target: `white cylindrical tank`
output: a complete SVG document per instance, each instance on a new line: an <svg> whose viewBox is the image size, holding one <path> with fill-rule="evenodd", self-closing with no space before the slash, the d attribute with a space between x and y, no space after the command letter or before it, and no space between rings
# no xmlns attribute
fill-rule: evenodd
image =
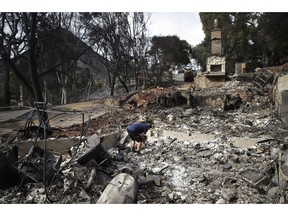
<svg viewBox="0 0 288 216"><path fill-rule="evenodd" d="M96 204L123 204L127 203L131 204L137 202L138 190L138 184L134 178L130 175L126 173L121 173L117 175L116 175L109 183L98 200Z"/></svg>

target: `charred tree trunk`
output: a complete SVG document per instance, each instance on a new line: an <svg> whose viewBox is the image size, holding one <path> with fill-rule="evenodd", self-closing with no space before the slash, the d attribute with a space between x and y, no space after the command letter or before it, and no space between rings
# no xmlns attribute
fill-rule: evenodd
<svg viewBox="0 0 288 216"><path fill-rule="evenodd" d="M32 82L32 87L37 101L42 102L43 102L43 97L42 95L38 77L38 71L36 57L36 29L37 17L37 13L32 13L31 16L31 25L29 25L28 17L26 13L24 14L26 26L26 33L28 36L28 51L29 65ZM30 31L30 35L29 33Z"/></svg>
<svg viewBox="0 0 288 216"><path fill-rule="evenodd" d="M4 79L3 93L2 98L3 96L3 105L5 106L9 106L11 105L11 101L10 86L10 72L9 68L7 64L5 64L4 67L4 74L3 81Z"/></svg>
<svg viewBox="0 0 288 216"><path fill-rule="evenodd" d="M33 89L26 78L23 75L20 70L16 65L16 64L9 56L6 52L2 43L0 45L0 52L2 57L9 65L15 74L18 79L22 82L29 93L31 96L29 97L33 99L30 99L35 101L35 97L34 94Z"/></svg>
<svg viewBox="0 0 288 216"><path fill-rule="evenodd" d="M29 22L29 18L26 12L25 14L24 12L25 29L28 41L28 51L29 65L32 83L32 86L33 90L36 100L36 102L44 102L44 99L41 91L40 84L38 76L38 70L36 58L36 52L37 46L36 48L37 41L36 37L37 19L37 13L31 13L31 19ZM48 115L46 111L43 114L43 120L45 123L48 118ZM39 118L40 120L40 115Z"/></svg>
<svg viewBox="0 0 288 216"><path fill-rule="evenodd" d="M118 79L121 84L124 88L127 94L128 92L129 94L129 89L126 82L124 82L126 81L120 78L122 77L118 76Z"/></svg>
<svg viewBox="0 0 288 216"><path fill-rule="evenodd" d="M112 70L111 72L112 72L111 82L110 85L110 97L113 97L114 95L115 86L117 75L117 65L115 65Z"/></svg>

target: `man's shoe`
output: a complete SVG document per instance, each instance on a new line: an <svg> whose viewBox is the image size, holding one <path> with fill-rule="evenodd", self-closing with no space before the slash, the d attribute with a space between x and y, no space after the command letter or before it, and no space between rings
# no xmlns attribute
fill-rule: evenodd
<svg viewBox="0 0 288 216"><path fill-rule="evenodd" d="M140 151L137 151L137 156L140 156L141 155Z"/></svg>

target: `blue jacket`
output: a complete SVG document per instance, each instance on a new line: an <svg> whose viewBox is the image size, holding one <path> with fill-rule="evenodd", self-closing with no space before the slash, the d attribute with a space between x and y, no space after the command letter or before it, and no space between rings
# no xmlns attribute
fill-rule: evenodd
<svg viewBox="0 0 288 216"><path fill-rule="evenodd" d="M127 129L128 130L134 133L135 134L139 134L143 133L146 134L148 130L149 129L147 124L141 122L139 123L134 123L128 126Z"/></svg>

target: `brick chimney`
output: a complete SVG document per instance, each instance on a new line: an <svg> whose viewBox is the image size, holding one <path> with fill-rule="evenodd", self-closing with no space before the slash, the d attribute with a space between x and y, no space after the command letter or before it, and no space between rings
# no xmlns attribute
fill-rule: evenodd
<svg viewBox="0 0 288 216"><path fill-rule="evenodd" d="M206 68L208 73L213 72L214 72L215 76L217 72L218 74L219 75L225 75L225 67L226 61L224 55L223 57L222 40L222 34L221 30L218 26L218 22L216 18L214 21L214 27L212 31L211 32L211 56L207 58L207 68Z"/></svg>
<svg viewBox="0 0 288 216"><path fill-rule="evenodd" d="M223 54L222 51L222 33L220 28L218 28L218 22L216 18L214 21L214 28L211 32L211 54L214 55L218 55L218 56Z"/></svg>

